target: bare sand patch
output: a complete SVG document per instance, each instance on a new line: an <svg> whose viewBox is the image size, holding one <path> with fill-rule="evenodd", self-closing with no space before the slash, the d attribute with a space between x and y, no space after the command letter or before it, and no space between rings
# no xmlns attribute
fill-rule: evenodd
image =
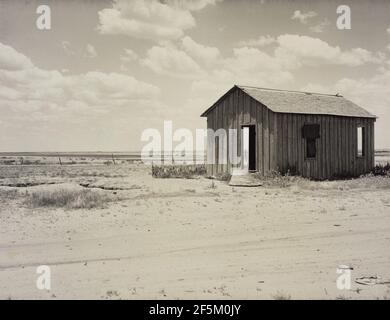
<svg viewBox="0 0 390 320"><path fill-rule="evenodd" d="M390 257L388 249L390 242L390 179L383 177L368 177L351 180L321 182L293 179L287 184L248 188L229 187L226 182L203 178L195 179L156 179L152 177L150 167L139 165L115 165L109 166L76 166L34 171L29 169L18 174L0 167L0 184L5 184L6 180L52 182L56 184L30 187L0 187L0 298L54 298L138 299L142 298L269 299L357 299L362 298L381 299L390 297L389 284L366 285L357 283L355 279L375 276L385 279L390 278ZM48 206L28 206L25 199L31 191L65 187L77 192L97 192L111 199L102 206L86 207ZM48 264L52 271L52 287L49 292L36 289L36 266ZM338 290L336 286L336 268L340 265L352 266L352 290ZM95 186L122 186L117 190L106 190ZM82 183L89 183L93 188L82 187Z"/></svg>

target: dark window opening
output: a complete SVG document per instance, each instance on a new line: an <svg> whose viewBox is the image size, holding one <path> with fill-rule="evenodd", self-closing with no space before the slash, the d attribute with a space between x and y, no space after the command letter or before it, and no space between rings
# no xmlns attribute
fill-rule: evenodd
<svg viewBox="0 0 390 320"><path fill-rule="evenodd" d="M316 158L316 140L312 138L308 138L310 139L306 139L306 157L309 158Z"/></svg>
<svg viewBox="0 0 390 320"><path fill-rule="evenodd" d="M306 139L316 139L320 137L320 125L318 124L305 124L302 128L302 137Z"/></svg>
<svg viewBox="0 0 390 320"><path fill-rule="evenodd" d="M365 153L365 128L360 126L360 127L357 128L357 156L360 157L364 157Z"/></svg>
<svg viewBox="0 0 390 320"><path fill-rule="evenodd" d="M317 154L316 145L316 139L320 138L320 125L318 124L305 124L302 128L302 136L306 141L306 157L307 159L311 159L316 158L316 152Z"/></svg>

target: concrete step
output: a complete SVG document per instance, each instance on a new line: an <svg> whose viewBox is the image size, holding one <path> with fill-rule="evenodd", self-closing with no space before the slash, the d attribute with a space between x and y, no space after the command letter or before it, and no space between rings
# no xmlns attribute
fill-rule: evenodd
<svg viewBox="0 0 390 320"><path fill-rule="evenodd" d="M253 187L263 186L262 185L262 181L257 178L255 174L251 173L241 174L232 174L229 184L231 186Z"/></svg>

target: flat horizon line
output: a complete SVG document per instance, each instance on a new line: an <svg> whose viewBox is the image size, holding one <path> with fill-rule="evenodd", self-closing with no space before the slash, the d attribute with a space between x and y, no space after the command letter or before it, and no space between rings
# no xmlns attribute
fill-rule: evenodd
<svg viewBox="0 0 390 320"><path fill-rule="evenodd" d="M142 151L143 150L138 150L136 151L0 151L0 155L9 154L111 154L122 153L126 154L135 153L141 153ZM175 150L164 151L166 150L161 150L161 153L166 152L171 152ZM203 152L201 151L193 151L193 153L198 152ZM181 151L177 151L175 152L179 152Z"/></svg>

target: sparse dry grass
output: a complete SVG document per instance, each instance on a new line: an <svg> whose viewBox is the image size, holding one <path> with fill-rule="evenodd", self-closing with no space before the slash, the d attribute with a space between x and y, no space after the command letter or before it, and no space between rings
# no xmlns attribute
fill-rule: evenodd
<svg viewBox="0 0 390 320"><path fill-rule="evenodd" d="M11 200L16 199L18 195L18 190L13 188L11 189L1 189L0 192L0 202L3 202Z"/></svg>
<svg viewBox="0 0 390 320"><path fill-rule="evenodd" d="M207 187L210 189L216 189L217 187L214 181L211 181L211 184Z"/></svg>
<svg viewBox="0 0 390 320"><path fill-rule="evenodd" d="M112 199L103 192L99 192L95 190L75 189L74 190L66 188L57 188L55 189L42 189L33 191L29 193L26 202L29 206L36 207L52 207L72 209L78 209L82 208L87 209L102 207Z"/></svg>
<svg viewBox="0 0 390 320"><path fill-rule="evenodd" d="M287 174L283 175L279 172L273 171L269 176L265 177L264 177L260 174L256 174L258 179L262 181L264 187L274 187L285 188L289 187L293 185L301 184L305 182L309 182L311 181L298 176L294 176Z"/></svg>
<svg viewBox="0 0 390 320"><path fill-rule="evenodd" d="M217 174L215 178L220 181L224 181L226 182L230 181L231 178L231 174L229 173L221 173Z"/></svg>
<svg viewBox="0 0 390 320"><path fill-rule="evenodd" d="M207 171L205 165L152 165L152 176L155 178L183 178L188 179L193 178L197 176L205 176Z"/></svg>
<svg viewBox="0 0 390 320"><path fill-rule="evenodd" d="M272 295L272 298L275 300L291 300L291 295L288 294L283 292L278 291L276 294Z"/></svg>
<svg viewBox="0 0 390 320"><path fill-rule="evenodd" d="M336 180L316 181L305 178L299 176L283 175L277 172L273 172L269 177L258 176L262 182L264 187L288 188L291 187L306 190L336 190L365 189L390 189L390 175L375 175L371 173L357 178L350 179Z"/></svg>
<svg viewBox="0 0 390 320"><path fill-rule="evenodd" d="M34 186L39 184L62 183L72 182L79 183L103 181L105 179L111 179L124 178L128 177L130 172L134 172L135 170L139 170L137 166L133 165L114 165L110 166L100 165L75 165L63 166L55 165L33 166L0 166L0 186L19 186L22 184Z"/></svg>

